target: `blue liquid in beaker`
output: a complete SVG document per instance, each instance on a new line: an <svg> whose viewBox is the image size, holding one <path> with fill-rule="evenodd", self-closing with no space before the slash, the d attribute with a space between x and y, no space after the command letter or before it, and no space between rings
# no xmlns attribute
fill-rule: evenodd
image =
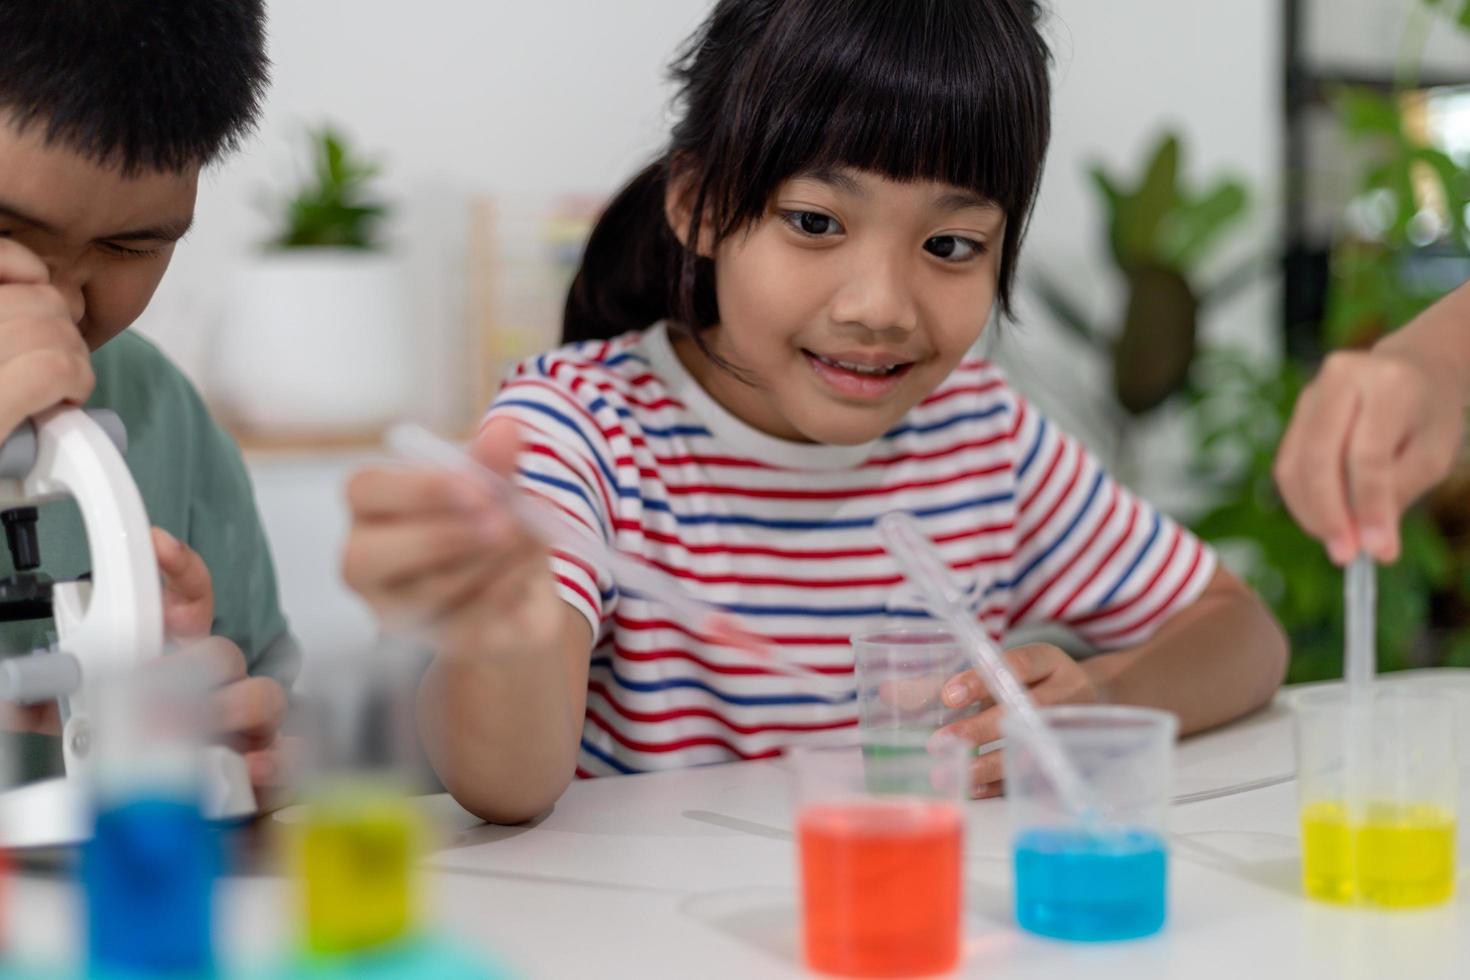
<svg viewBox="0 0 1470 980"><path fill-rule="evenodd" d="M86 894L90 964L93 971L198 976L212 972L213 891L220 864L219 839L194 802L178 799L143 797L102 805L96 813L94 838L83 849L82 875Z"/></svg>
<svg viewBox="0 0 1470 980"><path fill-rule="evenodd" d="M1094 832L1073 828L1039 828L1019 834L1014 846L1016 914L1021 927L1039 935L1075 941L1106 941L1148 936L1162 928L1166 915L1166 853L1164 841L1155 832L1124 828Z"/></svg>

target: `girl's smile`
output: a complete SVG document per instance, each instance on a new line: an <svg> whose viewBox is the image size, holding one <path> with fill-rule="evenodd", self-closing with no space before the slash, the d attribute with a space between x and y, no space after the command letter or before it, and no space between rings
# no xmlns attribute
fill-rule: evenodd
<svg viewBox="0 0 1470 980"><path fill-rule="evenodd" d="M814 375L828 385L840 396L857 400L878 400L891 394L899 385L900 380L913 366L914 361L881 351L855 351L826 355L803 349Z"/></svg>

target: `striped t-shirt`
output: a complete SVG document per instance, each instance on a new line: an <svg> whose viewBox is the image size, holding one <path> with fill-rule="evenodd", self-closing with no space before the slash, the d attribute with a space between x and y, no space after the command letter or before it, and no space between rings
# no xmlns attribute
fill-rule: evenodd
<svg viewBox="0 0 1470 980"><path fill-rule="evenodd" d="M548 498L590 529L680 578L690 593L739 616L740 625L777 647L782 657L833 675L810 682L766 670L757 655L712 643L644 596L619 594L607 572L566 553L552 553L559 594L589 620L594 637L578 775L595 776L770 756L808 734L856 724L850 636L923 615L901 589L902 577L879 543L873 522L891 510L911 512L966 584L983 626L998 640L1015 627L1047 621L1065 624L1101 650L1136 645L1199 594L1215 570L1214 554L1193 536L1113 481L1079 442L1058 430L1010 387L999 369L979 358L965 359L944 383L883 437L861 446L810 445L777 439L745 424L714 401L683 367L663 325L608 341L572 345L522 363L499 393L489 415L518 419L525 444L518 477L524 490Z"/></svg>

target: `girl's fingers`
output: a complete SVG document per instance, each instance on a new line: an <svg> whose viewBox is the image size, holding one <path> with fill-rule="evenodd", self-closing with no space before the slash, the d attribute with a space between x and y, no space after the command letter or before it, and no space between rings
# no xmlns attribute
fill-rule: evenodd
<svg viewBox="0 0 1470 980"><path fill-rule="evenodd" d="M479 562L426 574L370 600L378 617L389 630L415 629L432 626L469 602L483 598L493 581L506 573L504 568L488 562Z"/></svg>
<svg viewBox="0 0 1470 980"><path fill-rule="evenodd" d="M504 561L515 553L536 547L505 515L489 513L478 518L450 515L407 521L381 521L359 524L350 534L343 556L342 574L348 585L370 599L377 595L395 592L419 578L465 565L480 565L487 562Z"/></svg>
<svg viewBox="0 0 1470 980"><path fill-rule="evenodd" d="M972 746L979 746L998 739L1001 735L1000 728L1003 710L1002 706L994 705L974 715L954 722L938 730L933 737L936 741L946 737L956 738Z"/></svg>
<svg viewBox="0 0 1470 980"><path fill-rule="evenodd" d="M354 519L367 520L387 518L462 515L472 515L490 511L494 506L494 496L488 488L467 477L433 469L398 467L368 469L357 473L349 480L346 491L348 503Z"/></svg>
<svg viewBox="0 0 1470 980"><path fill-rule="evenodd" d="M470 452L473 457L503 476L507 477L515 472L516 462L523 444L519 434L519 424L512 418L502 416L490 419L483 426L470 447Z"/></svg>
<svg viewBox="0 0 1470 980"><path fill-rule="evenodd" d="M1004 776L1004 750L998 749L975 758L969 765L969 784L972 794L978 799L983 791L990 787L995 787L996 792L988 795L998 795L1000 785Z"/></svg>
<svg viewBox="0 0 1470 980"><path fill-rule="evenodd" d="M1004 785L1002 780L988 783L975 783L972 792L972 798L977 800L998 797L1004 795Z"/></svg>
<svg viewBox="0 0 1470 980"><path fill-rule="evenodd" d="M1037 683L1049 676L1056 668L1058 654L1065 657L1058 649L1047 644L1028 644L1005 651L1004 658L1011 671L1022 684L1029 686ZM946 683L942 692L942 698L945 705L951 708L957 708L989 698L989 691L977 670L970 670L957 675Z"/></svg>

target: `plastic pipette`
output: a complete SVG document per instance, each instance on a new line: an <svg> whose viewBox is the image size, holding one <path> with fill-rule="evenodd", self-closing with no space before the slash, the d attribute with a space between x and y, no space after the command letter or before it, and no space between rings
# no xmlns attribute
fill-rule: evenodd
<svg viewBox="0 0 1470 980"><path fill-rule="evenodd" d="M1346 632L1344 650L1344 674L1347 686L1348 704L1343 716L1346 729L1344 735L1346 775L1345 789L1349 813L1359 817L1363 811L1367 775L1365 768L1372 746L1372 684L1376 669L1376 591L1375 568L1372 558L1365 552L1360 552L1347 567L1344 575Z"/></svg>
<svg viewBox="0 0 1470 980"><path fill-rule="evenodd" d="M1375 612L1376 594L1375 567L1371 558L1365 553L1359 553L1345 570L1346 637L1345 648L1345 675L1350 694L1356 699L1364 699L1375 674L1376 661Z"/></svg>
<svg viewBox="0 0 1470 980"><path fill-rule="evenodd" d="M939 616L954 633L979 668L990 691L1022 724L1016 731L1021 732L1066 809L1089 823L1100 814L1090 789L1040 715L1026 689L1011 672L1001 652L962 605L962 597L946 565L913 519L905 513L889 513L878 520L877 527L885 547L914 587L923 594L932 612Z"/></svg>
<svg viewBox="0 0 1470 980"><path fill-rule="evenodd" d="M730 616L689 595L676 578L651 565L615 549L544 502L519 492L514 484L451 443L416 425L406 423L393 426L384 437L388 447L400 456L463 475L485 487L529 531L549 546L575 554L595 566L606 568L623 591L637 593L663 605L715 642L755 654L770 671L807 679L817 678L831 683L834 678L815 669L783 661L757 637L740 628Z"/></svg>

